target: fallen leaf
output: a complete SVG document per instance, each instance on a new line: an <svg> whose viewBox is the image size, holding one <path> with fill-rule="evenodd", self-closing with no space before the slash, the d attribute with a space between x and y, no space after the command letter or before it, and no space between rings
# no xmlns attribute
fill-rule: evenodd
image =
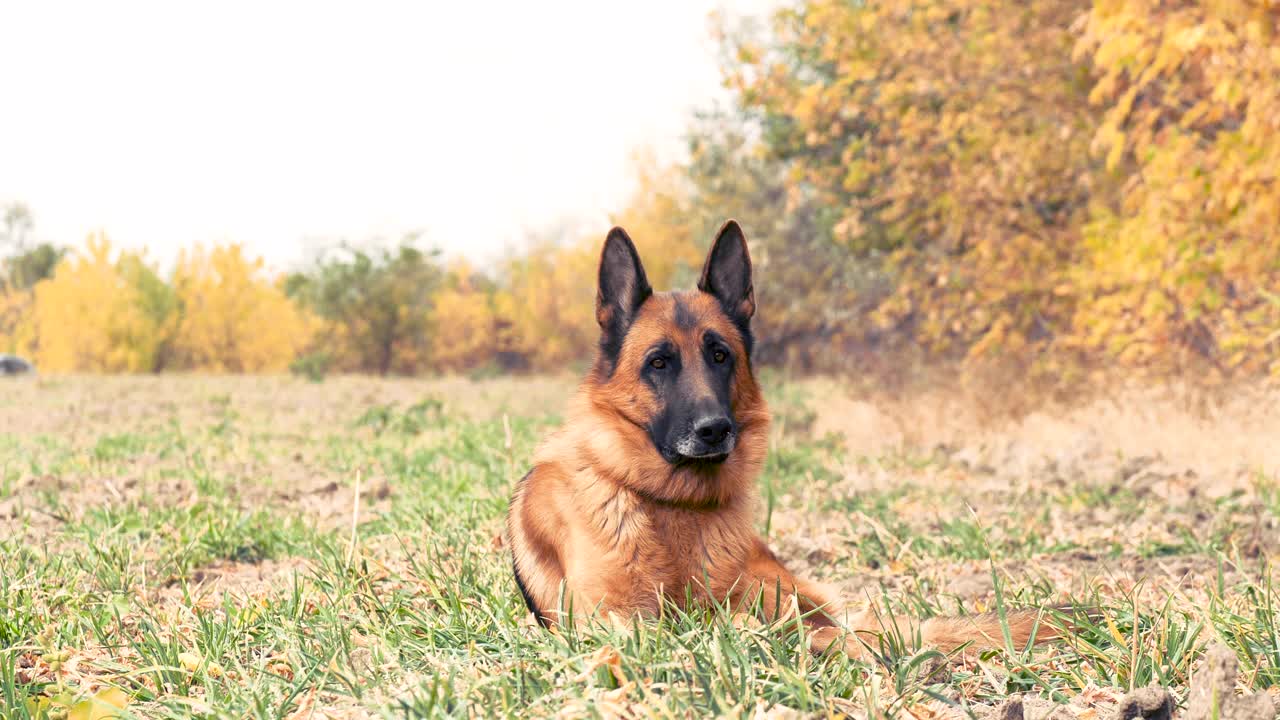
<svg viewBox="0 0 1280 720"><path fill-rule="evenodd" d="M68 711L67 720L107 720L123 717L122 709L129 703L129 696L117 688L107 688L96 693L92 696L76 703Z"/></svg>
<svg viewBox="0 0 1280 720"><path fill-rule="evenodd" d="M620 686L625 685L626 680L621 668L621 655L611 646L606 645L590 655L585 659L586 667L582 673L575 677L575 681L584 682L593 677L597 670L602 667L607 668L614 679Z"/></svg>

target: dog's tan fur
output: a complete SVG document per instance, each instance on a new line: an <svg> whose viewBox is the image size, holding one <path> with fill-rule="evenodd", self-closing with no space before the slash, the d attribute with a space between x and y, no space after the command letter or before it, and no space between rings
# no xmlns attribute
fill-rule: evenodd
<svg viewBox="0 0 1280 720"><path fill-rule="evenodd" d="M664 339L686 350L696 349L701 333L710 328L726 339L736 355L747 357L744 337L713 296L696 291L656 293L643 302L630 325L612 374L607 375L598 367L587 376L571 404L564 427L549 437L536 452L534 467L516 487L508 516L508 534L518 583L545 626L559 624L570 607L574 613L656 614L663 602L730 602L735 608L761 607L768 620L794 610L805 613L817 650L839 640L846 651L856 654L888 626L904 636L947 651L970 642L981 645L1004 642L1001 622L993 616L925 620L883 619L869 612L845 618L840 600L820 584L797 578L778 560L755 530L756 482L766 456L770 416L749 361L736 364L732 381L732 409L738 425L737 444L724 462L714 465L670 465L655 448L645 428L659 408L639 374L645 348ZM1025 644L1039 622L1035 612L1008 616L1014 643ZM754 311L754 297L748 295L747 317ZM1036 633L1043 640L1051 635L1047 628Z"/></svg>

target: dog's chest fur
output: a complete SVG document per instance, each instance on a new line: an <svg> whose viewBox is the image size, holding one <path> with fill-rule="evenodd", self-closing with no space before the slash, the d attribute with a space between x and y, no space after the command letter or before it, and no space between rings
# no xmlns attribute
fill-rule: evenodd
<svg viewBox="0 0 1280 720"><path fill-rule="evenodd" d="M582 503L574 505L588 512L575 523L586 536L579 547L590 548L573 561L582 572L579 577L611 577L611 586L597 589L604 592L599 599L607 606L633 605L657 610L659 591L679 603L690 593L699 600L709 595L721 601L729 596L743 573L752 543L749 497L717 508L691 509L656 503L595 477L578 476Z"/></svg>

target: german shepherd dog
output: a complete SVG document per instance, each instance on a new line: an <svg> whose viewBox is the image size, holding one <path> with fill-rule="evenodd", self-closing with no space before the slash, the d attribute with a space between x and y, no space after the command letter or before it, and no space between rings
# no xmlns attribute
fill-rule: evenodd
<svg viewBox="0 0 1280 720"><path fill-rule="evenodd" d="M620 226L608 232L599 264L596 315L601 331L597 357L571 405L565 426L545 440L536 453L534 467L516 486L507 518L516 581L530 611L542 626L553 627L573 614L656 615L663 603L727 603L740 610L759 609L768 621L798 612L809 628L813 649L823 652L833 644L854 657L862 654L867 642L892 627L899 637L947 651L969 644L986 645L1003 636L1005 626L994 614L924 620L888 619L869 611L846 616L840 599L822 585L794 577L753 529L757 479L766 455L770 416L753 372L751 320L756 310L748 245L738 224L729 220L714 239L695 291L653 292L633 242ZM1014 641L1023 645L1033 634L1047 640L1052 631L1037 633L1036 611L1009 613L1005 619Z"/></svg>

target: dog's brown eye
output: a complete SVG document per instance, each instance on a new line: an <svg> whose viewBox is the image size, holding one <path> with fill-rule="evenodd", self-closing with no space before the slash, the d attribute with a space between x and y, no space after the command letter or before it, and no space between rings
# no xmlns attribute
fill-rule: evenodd
<svg viewBox="0 0 1280 720"><path fill-rule="evenodd" d="M649 363L652 368L657 369L664 369L666 366L666 362L664 358L656 357L651 359Z"/></svg>
<svg viewBox="0 0 1280 720"><path fill-rule="evenodd" d="M726 361L727 355L724 351L720 350L716 350L713 354L713 360L717 363L722 363Z"/></svg>

